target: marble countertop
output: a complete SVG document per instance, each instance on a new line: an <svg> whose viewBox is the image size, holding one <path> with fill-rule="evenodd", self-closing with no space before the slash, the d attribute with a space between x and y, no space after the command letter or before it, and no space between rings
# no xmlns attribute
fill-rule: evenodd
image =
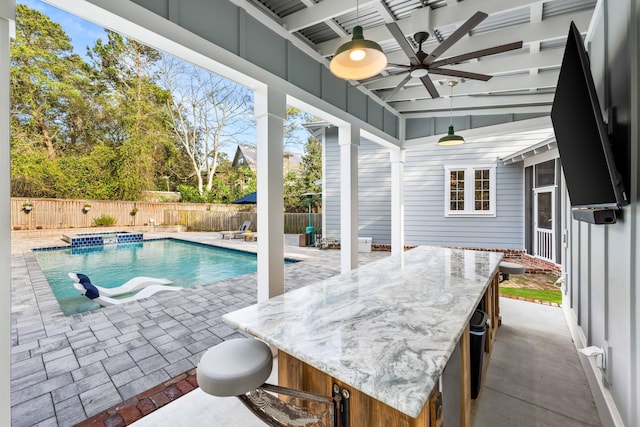
<svg viewBox="0 0 640 427"><path fill-rule="evenodd" d="M222 316L225 322L240 328L333 377L412 417L417 417L443 371L473 312L498 268L502 253L423 246L369 264L351 271Z"/></svg>

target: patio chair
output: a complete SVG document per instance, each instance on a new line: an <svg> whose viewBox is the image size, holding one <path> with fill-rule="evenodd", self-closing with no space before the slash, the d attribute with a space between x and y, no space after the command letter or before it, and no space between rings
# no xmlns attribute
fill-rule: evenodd
<svg viewBox="0 0 640 427"><path fill-rule="evenodd" d="M248 221L244 221L242 225L240 226L238 230L221 231L222 239L229 239L234 238L238 235L246 232L251 226L251 220L246 220Z"/></svg>
<svg viewBox="0 0 640 427"><path fill-rule="evenodd" d="M89 278L85 275L80 275L80 282L74 282L74 287L82 294L93 301L97 302L102 306L118 305L150 297L156 293L166 291L179 291L184 288L154 284L145 287L132 296L123 298L113 298L101 295L98 287L92 284ZM99 289L107 289L102 287Z"/></svg>
<svg viewBox="0 0 640 427"><path fill-rule="evenodd" d="M68 273L68 275L74 282L79 283L83 280L85 280L92 284L99 292L101 296L112 297L131 293L144 288L154 285L169 285L173 283L172 281L165 278L156 278L141 276L135 277L126 282L122 285L112 288L107 288L96 285L92 283L88 276L80 273Z"/></svg>
<svg viewBox="0 0 640 427"><path fill-rule="evenodd" d="M234 238L244 238L245 241L257 241L257 232L244 232L234 236Z"/></svg>

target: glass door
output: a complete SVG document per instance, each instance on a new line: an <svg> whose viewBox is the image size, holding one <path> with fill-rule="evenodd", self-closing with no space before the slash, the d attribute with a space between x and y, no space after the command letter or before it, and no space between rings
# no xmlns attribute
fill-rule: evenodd
<svg viewBox="0 0 640 427"><path fill-rule="evenodd" d="M549 261L554 262L554 249L555 245L554 226L555 198L555 188L540 188L534 190L534 255Z"/></svg>

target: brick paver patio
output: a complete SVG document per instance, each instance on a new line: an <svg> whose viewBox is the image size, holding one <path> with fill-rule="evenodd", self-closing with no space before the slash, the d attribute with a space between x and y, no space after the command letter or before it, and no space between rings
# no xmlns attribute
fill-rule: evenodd
<svg viewBox="0 0 640 427"><path fill-rule="evenodd" d="M107 409L119 405L123 416L133 420L154 409L150 405L188 391L187 383L183 381L181 391L177 385L181 380L186 381L204 351L216 343L242 334L222 322L221 315L256 302L256 273L177 292L156 294L151 298L123 305L108 307L72 316L64 316L31 250L35 247L64 246L60 231L37 234L12 232L12 355L11 374L12 426L72 426L94 416L108 416ZM339 251L297 247L298 236L287 236L286 256L303 261L285 266L286 289L290 289L338 274L340 269ZM256 252L256 243L239 240L221 240L219 233L145 233L145 237L172 237ZM360 254L360 262L365 263L388 256L388 251ZM158 401L146 400L152 396Z"/></svg>

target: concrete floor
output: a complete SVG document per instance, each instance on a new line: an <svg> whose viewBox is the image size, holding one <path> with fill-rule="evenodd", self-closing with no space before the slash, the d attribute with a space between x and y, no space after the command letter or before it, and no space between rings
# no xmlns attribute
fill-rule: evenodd
<svg viewBox="0 0 640 427"><path fill-rule="evenodd" d="M562 309L510 299L501 298L500 303L503 322L498 332L496 343L482 391L474 425L478 427L518 427L541 426L549 427L594 426L602 425L575 348Z"/></svg>
<svg viewBox="0 0 640 427"><path fill-rule="evenodd" d="M486 376L474 422L474 427L542 427L601 426L596 407L580 364L561 308L547 306L509 299L500 298L503 323L498 332L497 339ZM256 418L235 398L216 398L197 389L131 425L139 427L176 426L192 427L229 426L258 427L265 425ZM269 382L276 381L273 375Z"/></svg>

